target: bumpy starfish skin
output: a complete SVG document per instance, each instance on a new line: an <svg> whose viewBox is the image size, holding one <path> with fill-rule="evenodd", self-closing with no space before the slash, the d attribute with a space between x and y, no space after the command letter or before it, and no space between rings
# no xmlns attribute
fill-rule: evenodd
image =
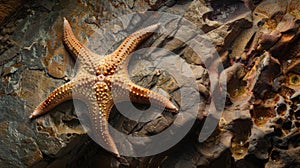
<svg viewBox="0 0 300 168"><path fill-rule="evenodd" d="M92 52L79 41L75 37L68 22L64 17L64 32L63 41L65 46L69 51L77 60L79 66L75 77L69 82L55 89L44 101L39 104L29 118L35 118L47 112L59 104L67 100L74 99L79 99L86 103L89 109L88 116L90 117L91 127L89 131L93 131L94 138L102 144L105 144L107 149L119 156L118 150L108 130L108 120L110 111L114 104L123 101L130 100L137 103L148 104L149 100L159 107L164 107L167 109L176 111L177 109L170 100L163 96L146 88L141 87L133 83L130 79L127 70L129 56L141 42L152 34L159 26L158 24L147 27L136 32L127 37L121 45L111 54L103 56L98 55Z"/></svg>

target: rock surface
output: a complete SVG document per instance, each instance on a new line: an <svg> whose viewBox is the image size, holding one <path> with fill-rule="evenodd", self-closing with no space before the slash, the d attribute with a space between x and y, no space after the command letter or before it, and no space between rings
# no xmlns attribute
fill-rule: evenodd
<svg viewBox="0 0 300 168"><path fill-rule="evenodd" d="M234 0L203 0L185 1L181 0L121 1L69 1L54 0L56 1L33 1L29 2L15 1L11 4L0 2L0 112L0 167L155 167L300 167L300 53L299 27L300 19L300 4L298 0L285 1L263 0L265 1L249 0L240 1ZM208 139L200 143L198 137L204 123L208 117L207 105L214 100L210 91L211 79L206 66L208 62L214 62L208 58L200 59L192 48L182 41L170 36L175 35L196 38L191 31L180 31L154 35L141 45L141 47L156 47L163 48L176 54L178 61L171 62L184 73L180 60L185 61L194 74L201 101L197 119L189 133L177 144L165 152L153 156L143 157L124 157L117 159L90 139L82 127L75 112L72 100L61 104L42 117L30 121L29 116L35 107L55 88L73 77L75 62L62 45L62 21L65 16L71 23L75 36L93 50L103 54L115 48L117 44L105 41L119 41L127 36L121 32L121 26L116 24L111 28L112 34L95 36L93 32L102 30L106 26L112 26L110 20L122 15L138 11L143 12L149 10L171 13L187 19L204 32L208 40L211 41L219 55L224 67L222 75L227 76L227 92L226 105L215 129ZM168 72L154 68L153 62L160 57L149 57L142 54L131 60L129 72L133 81L139 85L153 89L170 96L181 108L185 105L179 103L184 99L191 101L191 97L181 97L180 92L181 86ZM117 109L113 108L109 121L111 125L124 133L136 136L146 136L158 134L170 126L178 114L165 111L150 122L136 122L122 116ZM162 26L177 25L177 21L171 21ZM146 108L141 105L135 105L139 108Z"/></svg>

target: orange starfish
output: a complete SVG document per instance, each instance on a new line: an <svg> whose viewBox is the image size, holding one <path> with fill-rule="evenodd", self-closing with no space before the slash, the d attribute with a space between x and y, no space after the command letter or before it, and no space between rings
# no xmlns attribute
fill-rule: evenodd
<svg viewBox="0 0 300 168"><path fill-rule="evenodd" d="M149 99L157 105L176 112L177 109L169 99L155 92L137 85L130 80L127 69L129 56L143 40L150 36L160 25L157 24L147 27L135 32L125 39L123 43L112 53L104 56L99 55L94 53L86 47L79 41L75 37L68 21L64 17L64 28L63 41L65 46L78 62L78 67L76 75L71 81L55 89L44 101L39 104L29 118L35 118L47 112L62 102L72 99L78 99L87 104L89 110L88 115L91 122L91 130L96 140L105 144L109 150L119 156L118 150L108 130L108 120L110 111L114 104L121 101L128 100L128 94L131 101L138 103L145 104L149 104Z"/></svg>

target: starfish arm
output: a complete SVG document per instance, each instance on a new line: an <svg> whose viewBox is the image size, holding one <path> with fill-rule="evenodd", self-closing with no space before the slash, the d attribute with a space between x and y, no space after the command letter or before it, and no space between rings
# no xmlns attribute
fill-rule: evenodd
<svg viewBox="0 0 300 168"><path fill-rule="evenodd" d="M30 118L35 118L47 112L59 104L65 101L72 99L72 89L73 83L71 82L69 82L57 88L53 91L50 94L44 101L39 104L30 116Z"/></svg>
<svg viewBox="0 0 300 168"><path fill-rule="evenodd" d="M130 92L130 100L136 103L146 104L153 103L159 107L163 107L169 110L175 111L179 110L177 108L169 99L162 95L149 89L141 87L137 85L132 83L131 85Z"/></svg>
<svg viewBox="0 0 300 168"><path fill-rule="evenodd" d="M148 104L152 103L158 107L163 107L169 110L175 111L179 110L177 108L169 99L162 95L149 89L139 86L133 83L130 79L119 78L115 78L112 80L114 80L112 84L112 88L111 88L114 100L117 104L117 102L125 101L130 99L132 102L137 103L144 104Z"/></svg>
<svg viewBox="0 0 300 168"><path fill-rule="evenodd" d="M72 29L69 23L66 18L64 18L63 35L63 42L66 47L68 50L73 56L76 59L80 62L80 64L84 65L84 69L85 68L90 72L96 73L96 66L93 60L92 59L95 54L86 47L77 39L73 33Z"/></svg>
<svg viewBox="0 0 300 168"><path fill-rule="evenodd" d="M150 36L159 28L159 24L156 24L149 26L135 32L126 38L121 44L114 52L110 54L105 56L104 61L106 64L106 66L102 65L98 66L98 72L101 72L108 75L113 74L113 73L120 64L126 64L123 66L127 66L127 63L129 59L130 55L137 47L141 42ZM105 70L104 67L106 67L107 68ZM112 66L108 66L108 65L110 65Z"/></svg>
<svg viewBox="0 0 300 168"><path fill-rule="evenodd" d="M89 108L89 114L90 116L88 126L89 134L93 139L95 141L103 147L109 151L115 154L119 157L119 153L115 143L111 136L109 132L107 116L106 114L109 113L113 105L112 101L110 101L106 103L101 102L92 100L87 103Z"/></svg>
<svg viewBox="0 0 300 168"><path fill-rule="evenodd" d="M93 88L94 92L93 96L89 98L89 103L88 103L91 121L91 126L92 134L94 137L94 139L108 150L114 153L119 157L119 153L114 141L113 140L109 132L108 124L108 120L111 109L113 107L113 103L109 88L107 84L103 82L97 82L94 86Z"/></svg>
<svg viewBox="0 0 300 168"><path fill-rule="evenodd" d="M78 77L73 87L73 97L82 101L87 105L88 109L88 113L83 114L81 121L83 125L85 125L90 136L98 143L106 149L114 153L119 156L117 148L109 132L108 125L108 120L110 111L113 106L113 103L110 91L108 85L100 79L96 77L92 78L92 77L85 76L83 77ZM86 118L83 116L87 114ZM79 110L81 108L76 108ZM80 116L82 114L77 114Z"/></svg>

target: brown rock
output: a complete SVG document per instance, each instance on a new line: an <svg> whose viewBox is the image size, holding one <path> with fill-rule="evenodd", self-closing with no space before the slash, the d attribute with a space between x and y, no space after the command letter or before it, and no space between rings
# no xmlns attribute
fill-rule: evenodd
<svg viewBox="0 0 300 168"><path fill-rule="evenodd" d="M10 22L6 19L0 34L0 141L0 155L2 167L144 167L299 167L300 92L299 29L299 1L269 0L261 1L218 1L214 0L176 1L131 1L60 1L56 3L48 1L26 3L27 7L14 17L10 17ZM196 122L184 139L170 149L154 156L134 158L130 157L115 158L85 135L74 110L72 102L66 102L40 118L29 122L28 117L34 108L51 90L65 82L72 74L74 61L65 49L61 41L62 34L62 17L66 17L70 20L76 37L99 53L114 49L113 41L120 41L126 36L122 31L122 26L117 24L111 27L112 33L95 35L98 30L106 26L110 19L135 11L145 11L154 9L175 13L193 22L197 28L202 29L206 37L195 37L195 32L189 29L183 28L176 32L152 37L141 46L161 47L173 52L178 62L170 62L180 69L183 59L195 76L195 91L200 93L199 113ZM207 107L213 100L214 93L210 93L209 74L204 65L212 60L208 56L212 51L205 45L207 41L212 42L220 53L225 70L220 74L227 78L227 100L221 119L212 118L219 122L212 135L202 143L197 141L204 122L210 117ZM181 97L180 90L182 86L167 71L155 69L153 62L159 58L159 53L152 57L140 52L141 55L132 59L132 65L129 71L133 81L148 88L167 91L175 103L182 107L181 100L194 101L191 96ZM172 125L178 114L165 111L161 114L157 112L154 120L147 122L133 121L123 116L114 108L109 122L118 130L134 136L144 136L157 135ZM11 15L20 5L22 1L10 1L0 4L0 24L4 23L3 18ZM206 53L200 59L186 41L169 37L174 34L183 37L203 39L198 47ZM179 21L175 20L163 26L178 26ZM128 20L148 22L142 16ZM141 109L148 108L140 105L135 106ZM5 5L9 6L6 11L2 10ZM186 123L177 123L178 128ZM17 3L14 7L10 2ZM127 22L124 26L131 26Z"/></svg>

